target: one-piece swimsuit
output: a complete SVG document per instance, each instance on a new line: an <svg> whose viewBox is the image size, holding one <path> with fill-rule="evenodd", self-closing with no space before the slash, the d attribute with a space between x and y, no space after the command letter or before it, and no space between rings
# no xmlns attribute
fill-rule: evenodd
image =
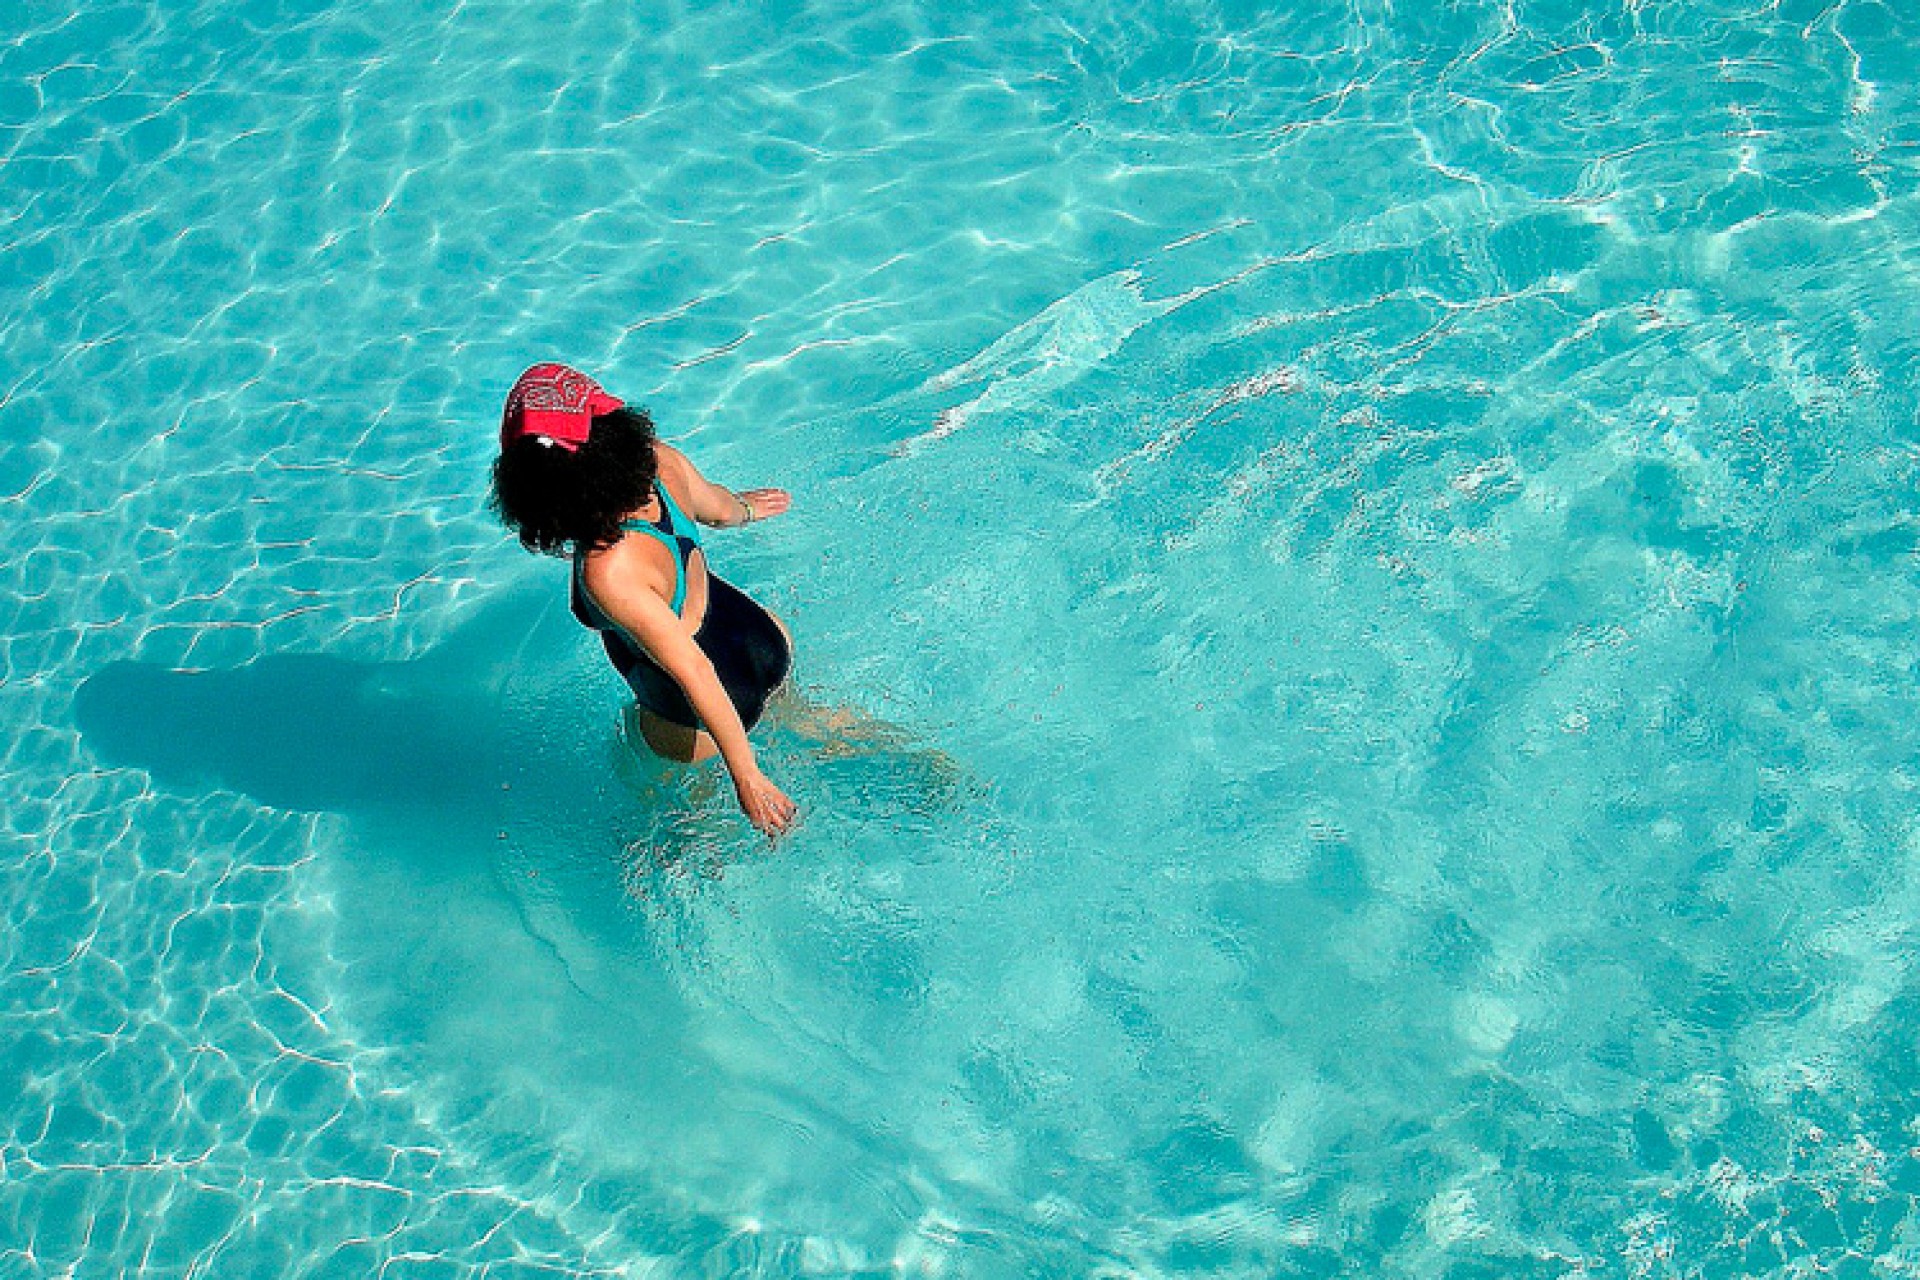
<svg viewBox="0 0 1920 1280"><path fill-rule="evenodd" d="M791 649L779 625L762 606L709 570L707 608L693 640L705 652L745 726L751 728L760 718L771 695L787 677L792 661ZM576 549L571 578L571 611L582 624L600 633L607 655L632 691L639 706L662 719L687 728L701 728L700 719L677 682L593 598L584 581L585 552ZM679 509L663 484L655 483L661 513L655 522L632 517L621 524L621 530L653 537L667 547L675 564L675 585L670 607L679 616L685 602L693 552L702 547L698 526Z"/></svg>

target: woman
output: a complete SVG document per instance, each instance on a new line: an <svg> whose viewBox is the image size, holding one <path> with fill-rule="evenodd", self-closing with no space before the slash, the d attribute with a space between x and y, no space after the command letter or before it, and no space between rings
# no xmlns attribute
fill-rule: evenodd
<svg viewBox="0 0 1920 1280"><path fill-rule="evenodd" d="M796 806L759 769L747 735L792 666L792 640L778 618L708 570L698 525L729 529L781 514L790 507L789 494L776 488L733 492L706 480L682 453L656 440L651 420L605 392L593 379L565 365L536 364L521 376L506 399L491 505L531 551L572 557L572 607L577 618L601 634L607 653L634 693L640 735L657 755L689 764L719 754L732 777L741 808L756 828L772 836L791 826Z"/></svg>

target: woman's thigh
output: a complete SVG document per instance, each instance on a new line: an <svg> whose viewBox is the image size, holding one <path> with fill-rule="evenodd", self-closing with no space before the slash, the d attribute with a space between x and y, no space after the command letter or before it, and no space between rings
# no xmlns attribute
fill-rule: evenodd
<svg viewBox="0 0 1920 1280"><path fill-rule="evenodd" d="M717 747L708 733L663 719L636 705L630 705L628 709L629 722L639 738L658 756L681 763L697 763L717 755Z"/></svg>

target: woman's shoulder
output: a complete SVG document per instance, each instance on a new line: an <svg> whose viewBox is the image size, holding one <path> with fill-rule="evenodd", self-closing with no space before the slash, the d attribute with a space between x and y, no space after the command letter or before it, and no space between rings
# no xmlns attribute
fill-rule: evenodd
<svg viewBox="0 0 1920 1280"><path fill-rule="evenodd" d="M636 579L655 585L671 582L672 555L655 538L624 535L610 546L588 552L579 558L579 571L586 586L598 596Z"/></svg>
<svg viewBox="0 0 1920 1280"><path fill-rule="evenodd" d="M656 443L656 463L658 479L670 492L675 502L681 509L691 511L696 503L696 497L702 478L694 464L681 451L663 443Z"/></svg>
<svg viewBox="0 0 1920 1280"><path fill-rule="evenodd" d="M664 476L670 473L677 479L694 470L692 464L685 454L673 446L661 441L656 441L654 446L658 471Z"/></svg>

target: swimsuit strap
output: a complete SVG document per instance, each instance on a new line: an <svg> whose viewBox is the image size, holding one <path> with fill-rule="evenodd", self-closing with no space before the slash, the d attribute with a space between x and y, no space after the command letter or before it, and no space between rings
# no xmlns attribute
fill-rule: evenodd
<svg viewBox="0 0 1920 1280"><path fill-rule="evenodd" d="M698 524L683 513L665 486L656 481L655 490L662 503L662 517L660 527L689 545L688 550L700 547L702 542Z"/></svg>
<svg viewBox="0 0 1920 1280"><path fill-rule="evenodd" d="M623 521L619 527L624 531L646 534L661 542L671 553L675 567L675 586L670 606L678 616L685 600L687 581L687 568L692 551L700 546L696 525L682 514L672 500L665 486L656 483L655 490L661 501L661 517L658 523L636 518ZM679 530L683 526L694 531L691 537Z"/></svg>

